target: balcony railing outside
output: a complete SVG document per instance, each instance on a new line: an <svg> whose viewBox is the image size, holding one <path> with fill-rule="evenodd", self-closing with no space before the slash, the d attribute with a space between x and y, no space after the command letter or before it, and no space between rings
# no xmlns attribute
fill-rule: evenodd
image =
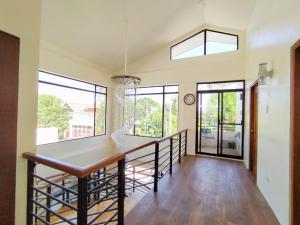
<svg viewBox="0 0 300 225"><path fill-rule="evenodd" d="M124 203L125 197L130 195L137 191L145 193L151 190L155 192L159 191L158 182L166 173L172 174L174 164L181 161L187 150L187 129L167 137L146 144L130 150L124 153L119 153L103 160L102 161L84 168L75 166L67 163L36 154L28 153L24 153L23 157L28 159L28 166L27 215L27 225L37 225L41 224L52 225L60 224L81 225L124 224ZM61 171L58 175L50 177L43 177L37 174L35 169L38 165L46 166Z"/></svg>

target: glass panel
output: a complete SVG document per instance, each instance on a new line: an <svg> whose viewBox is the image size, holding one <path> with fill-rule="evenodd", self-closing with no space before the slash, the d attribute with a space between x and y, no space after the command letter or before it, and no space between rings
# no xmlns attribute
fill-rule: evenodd
<svg viewBox="0 0 300 225"><path fill-rule="evenodd" d="M105 94L107 93L107 88L106 87L96 86L96 92L97 92Z"/></svg>
<svg viewBox="0 0 300 225"><path fill-rule="evenodd" d="M241 156L242 152L242 126L240 125L223 125L222 134L222 154L234 156Z"/></svg>
<svg viewBox="0 0 300 225"><path fill-rule="evenodd" d="M167 93L174 92L178 92L178 86L165 86L165 92Z"/></svg>
<svg viewBox="0 0 300 225"><path fill-rule="evenodd" d="M131 94L135 94L135 89L133 88L129 88L131 89L125 89L125 95Z"/></svg>
<svg viewBox="0 0 300 225"><path fill-rule="evenodd" d="M38 93L38 119L37 140L37 144L41 144L54 142L64 140L93 136L94 126L94 93L68 88L47 84L40 83Z"/></svg>
<svg viewBox="0 0 300 225"><path fill-rule="evenodd" d="M150 94L159 93L163 93L163 88L162 86L160 87L153 87L141 88L137 88L136 90L136 94Z"/></svg>
<svg viewBox="0 0 300 225"><path fill-rule="evenodd" d="M164 116L164 136L167 136L177 132L178 126L177 127L178 119L178 94L167 94L165 95Z"/></svg>
<svg viewBox="0 0 300 225"><path fill-rule="evenodd" d="M211 31L207 31L206 51L206 54L212 54L225 52L232 51L236 51L238 48L238 37L234 35L230 35L216 32Z"/></svg>
<svg viewBox="0 0 300 225"><path fill-rule="evenodd" d="M125 96L124 99L124 132L125 134L129 134L134 135L134 114L135 106L134 102L135 100L135 96L131 95L132 96Z"/></svg>
<svg viewBox="0 0 300 225"><path fill-rule="evenodd" d="M52 83L67 86L71 87L78 88L90 91L95 91L95 85L75 80L72 79L59 76L50 74L49 73L39 72L39 81L49 82Z"/></svg>
<svg viewBox="0 0 300 225"><path fill-rule="evenodd" d="M172 60L186 58L205 55L204 54L204 32L202 32L198 34L176 45L171 48L171 58Z"/></svg>
<svg viewBox="0 0 300 225"><path fill-rule="evenodd" d="M223 95L223 123L237 124L241 124L242 122L242 116L243 100L243 96L242 92L224 92Z"/></svg>
<svg viewBox="0 0 300 225"><path fill-rule="evenodd" d="M208 83L198 84L198 89L199 91L212 90L221 90L238 89L243 89L244 87L244 82L240 81L236 82L232 82Z"/></svg>
<svg viewBox="0 0 300 225"><path fill-rule="evenodd" d="M96 120L95 122L96 126L95 131L95 135L101 135L105 134L106 130L106 123L105 119L106 113L106 95L102 94L97 94L96 97Z"/></svg>
<svg viewBox="0 0 300 225"><path fill-rule="evenodd" d="M199 117L201 129L201 135L200 133L201 142L198 144L201 144L200 148L203 153L217 154L218 130L218 93L209 93L205 94L200 94L199 99L200 100L199 109L200 117Z"/></svg>
<svg viewBox="0 0 300 225"><path fill-rule="evenodd" d="M161 137L162 133L162 109L163 95L148 95L144 96L136 96L136 119L135 134L138 135L142 136Z"/></svg>

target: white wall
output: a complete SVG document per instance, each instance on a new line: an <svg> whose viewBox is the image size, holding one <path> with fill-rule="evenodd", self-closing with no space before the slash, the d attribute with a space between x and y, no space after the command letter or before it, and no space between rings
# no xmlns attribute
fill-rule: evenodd
<svg viewBox="0 0 300 225"><path fill-rule="evenodd" d="M300 6L300 2L297 0L273 1L269 0L257 0L254 11L247 33L247 78L249 83L253 81L257 78L258 68L258 64L262 62L272 62L274 71L274 75L267 85L259 87L259 107L258 130L258 185L264 195L278 218L282 225L289 225L289 181L290 173L289 169L290 103L290 48L300 37L300 16L299 12Z"/></svg>
<svg viewBox="0 0 300 225"><path fill-rule="evenodd" d="M196 94L196 83L199 82L245 79L245 50L244 46L245 42L245 34L241 31L209 26L203 26L193 32L195 33L206 28L208 28L231 33L238 34L240 38L240 50L235 52L231 52L213 55L202 56L193 58L171 61L170 58L170 46L191 35L193 33L190 33L179 39L143 58L136 62L129 65L129 72L142 78L142 86L158 85L169 84L175 84L179 85L179 129L189 128L188 139L188 154L195 154L195 143L196 121L196 104L188 106L183 103L184 94L191 93Z"/></svg>
<svg viewBox="0 0 300 225"><path fill-rule="evenodd" d="M77 155L88 157L86 152L97 151L100 155L105 156L112 148L110 137L111 131L111 106L112 90L110 80L108 75L110 71L85 59L64 50L45 41L41 41L40 48L40 69L89 82L101 85L108 87L107 110L107 114L106 135L69 141L65 141L56 143L41 145L37 146L38 153L58 159L66 160Z"/></svg>
<svg viewBox="0 0 300 225"><path fill-rule="evenodd" d="M13 0L0 0L0 30L7 32L19 37L21 41L20 44L19 91L18 116L17 152L16 188L16 217L15 224L20 225L25 224L26 208L26 179L27 163L21 156L22 152L28 151L35 152L35 146L36 114L36 105L37 101L36 97L37 83L37 72L39 61L39 42L40 24L41 2L40 0L29 0L25 1Z"/></svg>

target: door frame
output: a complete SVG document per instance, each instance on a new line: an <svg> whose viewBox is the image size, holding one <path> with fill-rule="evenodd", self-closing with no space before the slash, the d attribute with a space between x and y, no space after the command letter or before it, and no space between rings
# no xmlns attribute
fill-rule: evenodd
<svg viewBox="0 0 300 225"><path fill-rule="evenodd" d="M244 145L245 115L245 80L228 80L226 81L220 81L204 82L200 82L196 83L196 128L195 149L195 154L198 155L205 155L219 157L233 159L243 160L244 158ZM204 93L223 93L226 92L242 92L243 96L242 103L242 124L241 122L242 130L242 137L241 156L226 155L222 154L223 155L207 153L199 152L198 149L198 139L199 133L198 128L199 118L201 122L201 118L197 115L199 115L199 94ZM198 89L198 85L201 84L206 84L227 83L231 83L234 82L243 82L243 89L233 89L217 90L213 90L199 91ZM222 98L221 101L223 101ZM219 142L218 145L219 147Z"/></svg>
<svg viewBox="0 0 300 225"><path fill-rule="evenodd" d="M300 152L299 148L300 142L300 106L299 100L300 94L300 38L291 48L291 67L290 90L290 144L290 181L290 225L300 225Z"/></svg>
<svg viewBox="0 0 300 225"><path fill-rule="evenodd" d="M254 104L256 104L256 110L258 106L258 98L256 98L256 103L255 100L255 89L256 87L258 92L258 80L256 80L250 87L250 113L249 118L250 116L249 127L249 169L253 174L254 168L256 172L255 176L255 180L256 182L257 175L257 137L256 139L256 148L253 147L253 138L251 134L251 131L255 125L257 129L257 116L255 119L254 114L255 116L254 108ZM256 138L257 136L258 138L257 134L256 132ZM257 114L258 116L258 111ZM253 151L255 150L256 152ZM254 167L255 164L255 169Z"/></svg>

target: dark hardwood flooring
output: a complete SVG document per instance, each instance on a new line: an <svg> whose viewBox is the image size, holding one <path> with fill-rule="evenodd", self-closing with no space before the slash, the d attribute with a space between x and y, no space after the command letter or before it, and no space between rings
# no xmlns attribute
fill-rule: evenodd
<svg viewBox="0 0 300 225"><path fill-rule="evenodd" d="M158 193L149 192L125 218L125 225L280 225L269 206L257 187L254 182L252 176L241 162L218 159L196 156L186 156L182 161L181 165L176 164L173 175L167 175L159 182Z"/></svg>

